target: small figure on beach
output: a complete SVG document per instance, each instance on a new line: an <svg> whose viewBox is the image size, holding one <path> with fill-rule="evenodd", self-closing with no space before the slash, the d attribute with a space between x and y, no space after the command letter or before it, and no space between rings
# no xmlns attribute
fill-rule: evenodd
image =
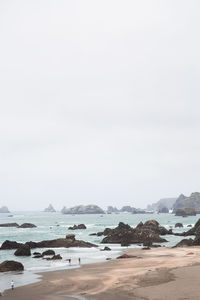
<svg viewBox="0 0 200 300"><path fill-rule="evenodd" d="M69 264L71 265L71 257L69 260Z"/></svg>
<svg viewBox="0 0 200 300"><path fill-rule="evenodd" d="M81 263L81 258L78 258L79 266Z"/></svg>
<svg viewBox="0 0 200 300"><path fill-rule="evenodd" d="M11 284L11 288L13 291L14 287L14 281L12 279Z"/></svg>

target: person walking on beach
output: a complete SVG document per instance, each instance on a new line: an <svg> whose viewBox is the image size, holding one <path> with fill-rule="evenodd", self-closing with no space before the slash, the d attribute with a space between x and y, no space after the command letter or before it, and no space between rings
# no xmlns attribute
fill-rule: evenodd
<svg viewBox="0 0 200 300"><path fill-rule="evenodd" d="M14 287L14 281L12 279L11 284L11 288L13 291Z"/></svg>
<svg viewBox="0 0 200 300"><path fill-rule="evenodd" d="M80 266L81 263L81 258L79 256L78 260Z"/></svg>
<svg viewBox="0 0 200 300"><path fill-rule="evenodd" d="M69 260L69 265L71 265L71 257Z"/></svg>

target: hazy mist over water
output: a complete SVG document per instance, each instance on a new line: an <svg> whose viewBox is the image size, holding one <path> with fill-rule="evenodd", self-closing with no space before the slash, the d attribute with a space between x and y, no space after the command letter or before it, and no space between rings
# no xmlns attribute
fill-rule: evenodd
<svg viewBox="0 0 200 300"><path fill-rule="evenodd" d="M162 1L121 1L107 0L98 1L36 0L32 1L20 0L16 1L2 0L0 4L0 186L0 205L6 205L12 210L42 210L51 202L59 210L64 204L68 207L78 204L88 204L92 203L105 207L109 205L143 207L164 197L175 197L182 193L187 195L199 190L200 145L199 134L200 125L199 108L200 42L198 38L200 25L199 12L199 1L172 0Z"/></svg>

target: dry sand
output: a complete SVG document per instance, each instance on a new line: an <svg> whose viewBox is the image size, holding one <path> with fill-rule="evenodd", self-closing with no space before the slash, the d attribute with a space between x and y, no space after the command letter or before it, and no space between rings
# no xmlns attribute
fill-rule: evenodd
<svg viewBox="0 0 200 300"><path fill-rule="evenodd" d="M85 265L78 269L58 271L43 273L43 280L34 284L18 288L13 291L9 290L5 292L3 298L6 300L65 300L79 299L80 300L144 300L184 300L188 299L193 300L200 300L200 247L180 248L173 249L164 247L149 250L135 249L128 252L138 257L128 259L114 260L103 263L98 263L89 265ZM65 295L75 295L79 298L70 297Z"/></svg>

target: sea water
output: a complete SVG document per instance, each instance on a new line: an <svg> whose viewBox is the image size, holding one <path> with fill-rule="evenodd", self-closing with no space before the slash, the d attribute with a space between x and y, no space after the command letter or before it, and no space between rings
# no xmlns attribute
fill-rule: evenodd
<svg viewBox="0 0 200 300"><path fill-rule="evenodd" d="M105 229L106 227L113 228L117 226L120 221L135 227L140 221L144 222L150 219L156 219L160 224L168 229L172 227L174 232L182 232L188 230L187 226L195 224L199 216L193 216L185 218L177 217L172 214L133 214L129 213L94 215L64 215L60 213L28 212L14 212L13 217L9 217L10 214L0 214L0 223L12 223L16 222L20 225L23 223L32 223L36 225L36 228L30 228L0 227L0 245L6 240L21 242L23 243L29 241L39 242L40 241L60 238L64 238L67 234L72 233L76 235L76 239L78 239L96 244L100 247L96 248L54 248L55 253L60 255L64 258L61 260L53 261L49 261L42 259L35 259L32 257L14 257L15 250L0 250L0 262L7 260L16 260L23 263L25 271L17 273L0 273L0 291L8 288L12 278L17 286L37 281L41 277L36 273L53 270L58 270L79 267L77 258L81 258L81 264L85 264L104 261L108 258L114 259L120 254L122 250L128 248L115 244L101 244L103 237L94 236L90 236L91 233L96 233ZM163 237L169 241L162 245L172 246L179 242L183 237L168 235ZM68 226L85 223L87 229L83 230L68 230ZM181 222L184 228L173 228L177 222ZM105 246L111 247L111 251L100 251ZM45 249L32 249L32 253L36 251L41 253ZM136 247L141 247L138 245L132 245L131 248ZM71 266L68 261L69 257L71 260Z"/></svg>

